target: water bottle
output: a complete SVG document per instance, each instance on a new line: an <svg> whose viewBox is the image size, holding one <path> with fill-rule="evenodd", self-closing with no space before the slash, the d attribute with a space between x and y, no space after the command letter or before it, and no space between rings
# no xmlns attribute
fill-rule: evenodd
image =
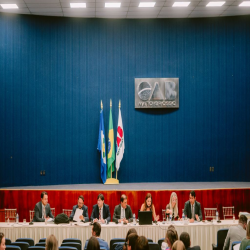
<svg viewBox="0 0 250 250"><path fill-rule="evenodd" d="M235 215L233 215L233 223L235 223Z"/></svg>
<svg viewBox="0 0 250 250"><path fill-rule="evenodd" d="M19 216L17 212L16 217L16 223L19 223Z"/></svg>
<svg viewBox="0 0 250 250"><path fill-rule="evenodd" d="M136 225L136 217L134 212L133 217L133 224Z"/></svg>
<svg viewBox="0 0 250 250"><path fill-rule="evenodd" d="M170 213L169 218L170 224L172 220L172 215Z"/></svg>
<svg viewBox="0 0 250 250"><path fill-rule="evenodd" d="M185 215L183 210L182 216L183 222L185 219Z"/></svg>
<svg viewBox="0 0 250 250"><path fill-rule="evenodd" d="M8 216L7 223L8 226L10 222L9 217Z"/></svg>
<svg viewBox="0 0 250 250"><path fill-rule="evenodd" d="M220 220L219 219L218 217L219 217L218 211L216 209L216 221Z"/></svg>

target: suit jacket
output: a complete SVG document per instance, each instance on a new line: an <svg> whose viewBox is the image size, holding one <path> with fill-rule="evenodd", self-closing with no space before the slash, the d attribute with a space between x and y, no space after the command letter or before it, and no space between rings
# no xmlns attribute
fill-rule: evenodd
<svg viewBox="0 0 250 250"><path fill-rule="evenodd" d="M187 218L191 219L192 217L191 206L190 201L187 201L185 204L184 210L184 214L188 217ZM195 214L199 214L198 215L201 222L202 218L201 206L199 202L195 201ZM195 219L196 221L196 218Z"/></svg>
<svg viewBox="0 0 250 250"><path fill-rule="evenodd" d="M108 221L106 222L110 222L111 218L110 214L109 205L103 203L103 219L106 220ZM91 221L97 218L98 220L99 218L99 209L97 204L93 206L93 208L91 216Z"/></svg>
<svg viewBox="0 0 250 250"><path fill-rule="evenodd" d="M117 222L121 217L121 204L120 204L115 207L112 221L115 222ZM128 221L131 222L133 221L133 216L131 208L128 204L127 207L125 209L125 216Z"/></svg>
<svg viewBox="0 0 250 250"><path fill-rule="evenodd" d="M89 220L88 211L88 207L84 205L83 204L82 210L82 214L85 220L85 222L88 222ZM73 209L71 214L69 218L71 219L69 220L73 220L75 213L75 212L78 207L78 205L74 205L76 206L73 206Z"/></svg>
<svg viewBox="0 0 250 250"><path fill-rule="evenodd" d="M42 203L41 201L39 202L35 205L34 212L33 222L44 222L45 220L46 219L42 218ZM51 212L50 206L48 203L45 207L46 218L47 217L54 218Z"/></svg>
<svg viewBox="0 0 250 250"><path fill-rule="evenodd" d="M223 250L231 250L232 242L237 241L242 241L246 236L246 230L240 225L234 225L236 226L231 226L228 231L223 248Z"/></svg>
<svg viewBox="0 0 250 250"><path fill-rule="evenodd" d="M107 249L105 250L109 250L109 247L107 242L103 240L98 237L96 237L99 242L100 248L103 247ZM85 244L84 250L85 249L87 249L88 241L90 240L87 240Z"/></svg>

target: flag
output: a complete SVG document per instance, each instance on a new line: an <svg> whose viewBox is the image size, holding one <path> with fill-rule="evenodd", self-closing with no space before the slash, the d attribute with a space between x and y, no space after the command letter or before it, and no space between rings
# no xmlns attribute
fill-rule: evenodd
<svg viewBox="0 0 250 250"><path fill-rule="evenodd" d="M123 127L122 118L120 108L119 110L118 125L117 132L117 136L116 143L117 147L116 158L116 167L117 171L119 170L121 161L122 161L125 148L124 134Z"/></svg>
<svg viewBox="0 0 250 250"><path fill-rule="evenodd" d="M104 184L106 181L106 174L107 170L106 159L106 152L105 147L106 149L105 140L105 133L103 117L103 111L101 108L100 117L99 135L98 142L97 150L98 149L100 151L101 155L101 178Z"/></svg>
<svg viewBox="0 0 250 250"><path fill-rule="evenodd" d="M108 148L108 163L107 178L112 178L112 173L110 173L114 171L114 169L115 154L114 141L114 135L113 126L112 113L112 109L110 108L109 125Z"/></svg>

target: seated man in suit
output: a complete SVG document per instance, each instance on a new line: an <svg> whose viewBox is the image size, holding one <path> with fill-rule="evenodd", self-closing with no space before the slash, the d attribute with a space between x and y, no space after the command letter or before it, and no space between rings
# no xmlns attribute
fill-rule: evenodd
<svg viewBox="0 0 250 250"><path fill-rule="evenodd" d="M111 219L109 207L107 204L104 204L104 198L103 194L99 194L97 198L97 204L93 206L93 208L91 216L91 221L96 222L100 221L102 223L106 223L110 222Z"/></svg>
<svg viewBox="0 0 250 250"><path fill-rule="evenodd" d="M184 212L185 216L190 219L190 222L192 223L195 221L193 220L200 221L202 220L202 216L201 207L200 203L196 201L196 196L195 191L190 191L189 199L190 200L185 203Z"/></svg>
<svg viewBox="0 0 250 250"><path fill-rule="evenodd" d="M50 205L48 203L48 195L45 191L41 193L41 201L36 204L34 210L34 215L33 222L44 222L50 218L54 218L51 212Z"/></svg>
<svg viewBox="0 0 250 250"><path fill-rule="evenodd" d="M133 216L131 208L128 204L127 206L127 196L124 194L123 194L120 199L120 201L121 203L115 207L112 221L115 222L119 222L119 223L123 221L124 222L128 223L133 221Z"/></svg>
<svg viewBox="0 0 250 250"><path fill-rule="evenodd" d="M99 240L100 247L104 247L107 250L109 250L109 247L107 242L101 239L100 238L101 230L101 226L98 222L94 222L93 226L92 227L92 236L97 238L98 242ZM85 249L87 249L88 243L89 240L87 240L85 244L84 250Z"/></svg>
<svg viewBox="0 0 250 250"><path fill-rule="evenodd" d="M188 233L186 232L182 232L180 236L180 240L184 243L186 250L200 250L200 246L189 247L191 246L191 244L190 237Z"/></svg>
<svg viewBox="0 0 250 250"><path fill-rule="evenodd" d="M69 220L73 220L75 213L77 208L82 210L82 215L80 215L79 219L83 221L88 222L89 220L88 211L88 207L84 205L84 198L81 194L78 198L78 204L74 206L73 207L72 213L71 214L69 218L71 219Z"/></svg>
<svg viewBox="0 0 250 250"><path fill-rule="evenodd" d="M246 236L247 218L245 215L241 215L238 222L238 225L232 226L229 228L226 239L225 240L224 247L223 245L223 250L231 250L232 246L232 242L237 241L242 241Z"/></svg>

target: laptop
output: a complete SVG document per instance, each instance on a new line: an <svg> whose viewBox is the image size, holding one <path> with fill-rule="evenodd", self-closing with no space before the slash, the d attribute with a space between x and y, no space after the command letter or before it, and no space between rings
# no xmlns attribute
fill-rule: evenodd
<svg viewBox="0 0 250 250"><path fill-rule="evenodd" d="M152 225L152 211L139 211L138 215L139 219L139 225Z"/></svg>

